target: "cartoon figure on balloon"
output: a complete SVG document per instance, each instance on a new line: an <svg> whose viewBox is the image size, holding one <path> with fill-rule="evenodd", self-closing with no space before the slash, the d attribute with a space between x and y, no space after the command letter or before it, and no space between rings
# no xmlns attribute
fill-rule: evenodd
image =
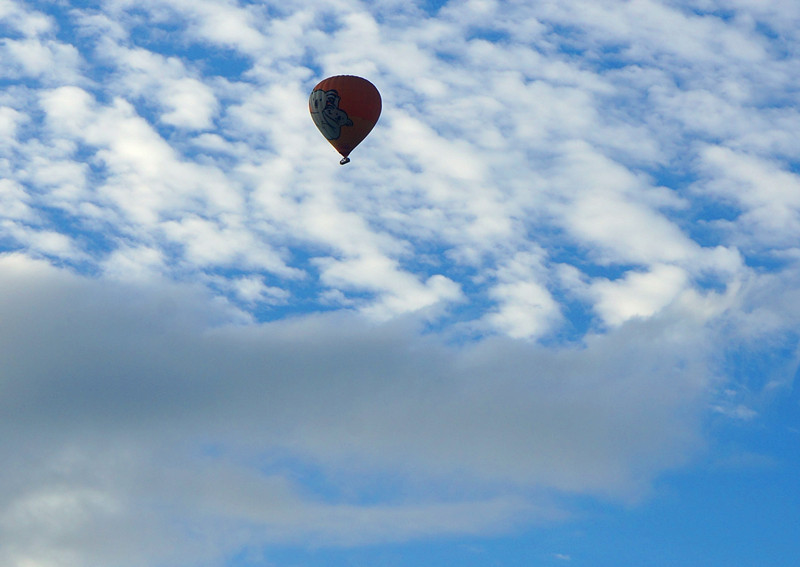
<svg viewBox="0 0 800 567"><path fill-rule="evenodd" d="M339 163L343 165L350 161L349 154L369 133L377 122L381 112L381 97L376 87L366 79L350 75L339 75L324 79L314 87L309 98L309 109L314 123L322 134L343 158Z"/></svg>
<svg viewBox="0 0 800 567"><path fill-rule="evenodd" d="M349 118L347 113L339 108L339 103L341 98L336 90L315 90L311 95L310 99L311 115L314 122L327 140L334 140L340 138L342 126L352 126L353 122Z"/></svg>

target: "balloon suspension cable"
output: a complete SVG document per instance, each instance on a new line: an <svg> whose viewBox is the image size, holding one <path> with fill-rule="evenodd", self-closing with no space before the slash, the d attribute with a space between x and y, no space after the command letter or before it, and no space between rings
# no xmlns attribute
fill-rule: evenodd
<svg viewBox="0 0 800 567"><path fill-rule="evenodd" d="M350 158L348 157L344 157L339 163L341 164L339 165L344 165L350 162Z"/></svg>

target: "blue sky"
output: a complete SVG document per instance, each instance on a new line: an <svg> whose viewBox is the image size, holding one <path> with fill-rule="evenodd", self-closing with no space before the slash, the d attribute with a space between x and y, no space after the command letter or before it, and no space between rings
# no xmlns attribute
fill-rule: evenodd
<svg viewBox="0 0 800 567"><path fill-rule="evenodd" d="M800 7L795 1L637 0L375 2L190 0L0 1L0 526L0 563L17 567L291 567L576 565L788 566L800 552L800 398L796 389L800 311L800 64L797 57ZM361 75L377 85L384 103L380 122L345 167L311 121L306 100L315 83L336 73Z"/></svg>

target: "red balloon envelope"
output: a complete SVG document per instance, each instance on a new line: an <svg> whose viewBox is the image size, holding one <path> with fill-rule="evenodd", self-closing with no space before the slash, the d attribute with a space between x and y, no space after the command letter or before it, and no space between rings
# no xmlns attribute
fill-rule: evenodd
<svg viewBox="0 0 800 567"><path fill-rule="evenodd" d="M314 123L325 137L344 158L339 163L344 164L349 162L349 154L369 133L377 122L381 112L381 97L376 87L365 79L355 76L344 75L330 77L323 80L314 87L309 99L309 108Z"/></svg>

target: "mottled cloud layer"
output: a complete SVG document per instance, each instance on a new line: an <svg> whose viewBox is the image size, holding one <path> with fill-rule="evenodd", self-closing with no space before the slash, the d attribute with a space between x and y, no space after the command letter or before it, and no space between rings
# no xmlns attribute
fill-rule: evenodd
<svg viewBox="0 0 800 567"><path fill-rule="evenodd" d="M614 325L634 317L652 315L691 289L706 293L709 278L724 286L748 276L747 262L791 245L797 209L791 156L796 155L795 62L784 56L790 38L765 36L770 14L699 12L654 2L542 4L451 2L432 13L380 3L368 10L356 4L304 3L290 8L213 2L113 2L100 9L62 9L58 18L8 2L5 11L9 37L3 44L6 74L20 81L4 95L1 123L10 160L4 162L4 235L9 244L123 278L152 274L206 279L210 286L233 269L242 279L218 290L242 301L354 308L381 319L434 307L458 311L469 302L472 328L524 338L546 337L564 327L564 294L570 294L598 324ZM383 91L386 109L380 126L356 156L362 165L340 170L309 121L304 103L309 87L322 76L339 72L367 74Z"/></svg>

